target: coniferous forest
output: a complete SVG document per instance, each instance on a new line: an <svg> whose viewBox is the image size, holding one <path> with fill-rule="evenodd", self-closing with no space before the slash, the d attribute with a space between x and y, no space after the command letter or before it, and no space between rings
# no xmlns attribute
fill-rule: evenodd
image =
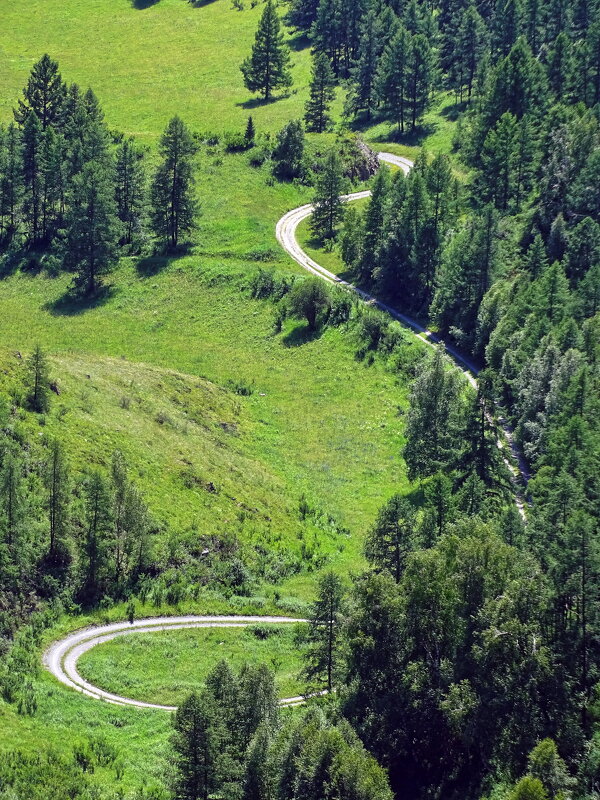
<svg viewBox="0 0 600 800"><path fill-rule="evenodd" d="M600 11L597 0L235 0L209 4L172 0L104 0L105 18L79 0L49 0L45 22L37 21L7 26L0 41L0 267L0 800L598 800L600 785ZM100 45L131 72L103 75L70 25L113 37ZM150 33L163 41L168 64L146 78L138 46ZM38 48L41 24L53 46ZM28 52L26 73L14 54Z"/></svg>

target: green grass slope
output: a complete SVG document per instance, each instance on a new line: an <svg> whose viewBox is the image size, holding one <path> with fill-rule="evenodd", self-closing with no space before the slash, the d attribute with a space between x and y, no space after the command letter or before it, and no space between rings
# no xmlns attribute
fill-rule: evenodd
<svg viewBox="0 0 600 800"><path fill-rule="evenodd" d="M180 703L190 692L200 690L205 677L220 660L225 659L236 669L245 663L265 664L275 671L277 692L281 698L300 695L305 688L299 677L302 667L301 653L294 641L295 632L293 628L269 627L266 639L257 634L253 628L237 629L195 629L123 636L91 649L78 661L78 670L86 680L105 690L145 702L173 705Z"/></svg>

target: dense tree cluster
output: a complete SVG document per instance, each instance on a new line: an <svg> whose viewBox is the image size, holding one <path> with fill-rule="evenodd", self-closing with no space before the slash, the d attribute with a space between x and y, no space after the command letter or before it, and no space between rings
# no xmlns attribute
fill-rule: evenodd
<svg viewBox="0 0 600 800"><path fill-rule="evenodd" d="M365 750L349 724L316 708L283 721L278 707L272 673L265 667L245 666L236 674L224 660L209 675L203 693L189 696L175 714L172 742L175 755L174 796L179 800L206 800L213 796L246 800L320 800L324 795L334 800L390 800L392 796L385 772Z"/></svg>
<svg viewBox="0 0 600 800"><path fill-rule="evenodd" d="M54 272L61 269L74 274L73 286L77 293L89 297L98 291L104 275L114 267L121 253L139 252L151 230L165 248L175 249L193 226L195 211L193 192L193 139L183 123L177 117L170 122L161 142L162 162L157 171L149 193L144 153L134 140L109 131L97 98L90 89L84 92L75 84L69 86L62 80L57 64L46 55L34 66L15 113L15 122L0 129L0 245L7 259L24 250L45 258Z"/></svg>

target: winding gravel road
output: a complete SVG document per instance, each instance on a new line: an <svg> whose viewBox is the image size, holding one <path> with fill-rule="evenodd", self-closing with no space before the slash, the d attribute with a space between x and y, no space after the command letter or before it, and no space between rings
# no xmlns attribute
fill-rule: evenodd
<svg viewBox="0 0 600 800"><path fill-rule="evenodd" d="M304 269L329 283L340 285L360 296L365 302L380 309L409 328L419 338L430 346L441 344L447 353L460 368L471 385L477 386L478 367L469 359L453 347L445 343L434 333L424 327L417 321L329 271L310 258L302 249L296 240L296 231L299 224L313 213L313 207L310 203L287 212L276 225L276 236L283 249ZM525 518L525 503L519 484L527 485L530 476L527 465L514 440L513 432L504 419L500 418L499 422L503 430L504 440L498 440L498 445L503 451L506 447L512 457L512 461L504 454L504 460L513 478L515 490L515 503L522 517ZM378 155L380 161L401 168L406 175L413 166L413 162L406 158L381 151ZM370 197L371 191L363 191L344 195L340 198L346 202Z"/></svg>
<svg viewBox="0 0 600 800"><path fill-rule="evenodd" d="M51 645L42 658L44 666L63 684L92 698L123 706L173 711L175 707L144 702L113 694L87 682L77 671L77 660L93 647L132 632L142 633L189 628L242 627L255 624L286 624L307 621L288 617L266 616L184 616L180 617L158 617L91 627L71 634ZM276 236L283 249L304 269L329 283L341 285L360 296L364 301L379 308L412 330L417 337L431 346L441 344L452 359L463 371L467 379L473 386L477 385L476 377L479 371L476 365L456 349L446 344L431 331L425 328L416 321L324 268L308 256L299 245L296 238L296 231L299 224L313 213L313 206L308 204L287 212L277 223ZM514 442L511 428L501 419L505 442L498 440L498 446L503 449L506 445L513 457L512 463L505 455L505 461L513 476L515 484L515 502L521 514L525 518L525 506L519 486L519 481L526 485L529 478L527 466ZM381 151L378 155L380 161L393 165L408 173L414 164L408 159ZM361 191L342 196L345 202L370 197L370 191ZM305 698L298 696L279 700L281 705L291 707L303 703Z"/></svg>
<svg viewBox="0 0 600 800"><path fill-rule="evenodd" d="M175 707L138 701L108 692L87 682L77 671L77 662L83 654L98 645L119 637L134 633L148 633L160 631L193 628L221 628L244 627L256 624L289 624L307 621L303 619L273 616L183 616L179 617L156 617L137 620L132 623L121 622L100 626L93 626L73 633L51 645L43 655L43 664L61 683L90 697L117 705L168 711L175 711ZM280 699L280 705L287 707L291 707L302 704L305 698L301 696Z"/></svg>

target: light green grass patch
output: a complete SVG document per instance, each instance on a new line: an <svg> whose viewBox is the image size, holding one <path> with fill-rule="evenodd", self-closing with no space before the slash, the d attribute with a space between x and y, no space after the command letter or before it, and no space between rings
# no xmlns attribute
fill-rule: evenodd
<svg viewBox="0 0 600 800"><path fill-rule="evenodd" d="M302 666L302 655L295 641L295 625L240 628L210 628L127 634L92 648L78 662L79 672L86 680L107 691L141 701L176 706L190 693L201 689L206 676L217 663L225 658L235 670L245 664L265 664L274 671L279 697L293 697L305 690L299 676ZM263 639L256 632L266 631L269 635Z"/></svg>

